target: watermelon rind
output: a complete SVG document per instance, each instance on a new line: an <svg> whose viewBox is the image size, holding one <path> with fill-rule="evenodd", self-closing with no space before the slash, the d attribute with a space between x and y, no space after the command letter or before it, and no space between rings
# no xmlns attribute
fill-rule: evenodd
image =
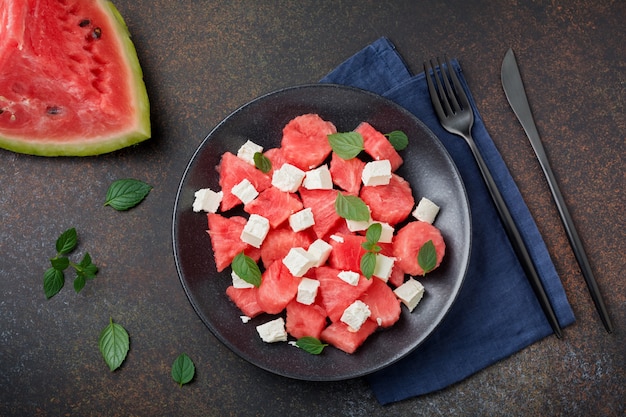
<svg viewBox="0 0 626 417"><path fill-rule="evenodd" d="M26 137L0 132L0 147L18 153L42 156L90 156L108 153L139 143L151 137L150 106L147 92L143 77L143 72L128 28L121 14L112 2L108 0L94 0L108 18L113 28L125 63L130 69L131 77L128 81L129 89L132 95L134 111L133 123L126 127L123 131L104 133L98 136L60 140L45 138Z"/></svg>

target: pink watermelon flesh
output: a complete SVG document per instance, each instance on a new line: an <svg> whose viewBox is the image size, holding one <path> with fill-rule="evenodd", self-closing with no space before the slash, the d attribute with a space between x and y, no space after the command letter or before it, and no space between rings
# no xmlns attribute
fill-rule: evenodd
<svg viewBox="0 0 626 417"><path fill-rule="evenodd" d="M322 341L326 342L347 353L352 354L363 344L368 337L376 331L378 327L376 323L370 320L366 320L357 332L350 331L348 327L345 323L338 321L332 323L322 331L320 337Z"/></svg>
<svg viewBox="0 0 626 417"><path fill-rule="evenodd" d="M307 336L311 337L320 338L321 333L327 324L326 314L324 309L317 304L307 305L303 304L293 299L286 307L286 329L289 334L296 339Z"/></svg>
<svg viewBox="0 0 626 417"><path fill-rule="evenodd" d="M233 154L229 152L225 152L222 156L220 163L217 169L220 176L219 183L223 193L222 203L220 207L221 211L227 211L237 206L243 204L241 200L231 192L232 188L245 179L249 181L259 193L271 186L271 177L261 171L254 166Z"/></svg>
<svg viewBox="0 0 626 417"><path fill-rule="evenodd" d="M149 103L139 62L124 21L111 2L103 0L77 0L71 1L43 0L2 0L0 8L0 136L0 147L18 152L47 156L94 155L112 151L150 138Z"/></svg>
<svg viewBox="0 0 626 417"><path fill-rule="evenodd" d="M394 239L393 243L394 255L396 258L395 266L399 267L406 274L414 276L423 275L424 271L419 265L417 258L420 249L427 241L432 240L437 254L437 261L436 266L439 266L445 254L445 243L440 231L434 226L426 222L414 221L409 223L400 229Z"/></svg>
<svg viewBox="0 0 626 417"><path fill-rule="evenodd" d="M295 232L287 225L274 229L270 229L261 248L261 260L266 268L276 260L281 260L287 255L291 248L298 247L307 249L315 238L308 229L300 232Z"/></svg>
<svg viewBox="0 0 626 417"><path fill-rule="evenodd" d="M365 152L375 160L389 160L393 171L395 171L403 162L403 160L386 137L367 122L362 122L354 131L361 133L364 141Z"/></svg>
<svg viewBox="0 0 626 417"><path fill-rule="evenodd" d="M334 184L351 194L358 195L362 182L362 174L365 162L357 158L353 158L345 160L333 152L331 158L329 170Z"/></svg>
<svg viewBox="0 0 626 417"><path fill-rule="evenodd" d="M366 186L362 187L360 194L361 199L369 206L372 218L379 221L395 225L407 219L414 207L415 203L409 183L398 175L393 174L389 184L378 186Z"/></svg>
<svg viewBox="0 0 626 417"><path fill-rule="evenodd" d="M210 237L217 271L220 272L230 265L235 256L243 251L247 255L256 260L260 259L261 251L253 247L242 241L240 237L247 220L240 216L233 216L228 218L218 214L209 213L207 216L208 220L208 233Z"/></svg>
<svg viewBox="0 0 626 417"><path fill-rule="evenodd" d="M275 261L263 272L261 284L258 288L257 299L260 306L266 313L273 314L277 314L283 311L289 302L296 297L299 283L301 279L292 275L282 261Z"/></svg>
<svg viewBox="0 0 626 417"><path fill-rule="evenodd" d="M315 223L312 227L317 237L322 239L340 222L344 221L337 213L335 207L335 201L339 191L333 189L329 190L323 189L319 189L309 190L301 187L299 191L304 207L311 209Z"/></svg>
<svg viewBox="0 0 626 417"><path fill-rule="evenodd" d="M255 199L244 206L244 210L250 214L257 214L268 219L272 228L276 228L286 221L290 215L304 208L297 194L293 193L284 192L275 187L271 186L260 192L260 193Z"/></svg>
<svg viewBox="0 0 626 417"><path fill-rule="evenodd" d="M380 326L384 328L390 327L398 321L400 317L401 311L400 301L395 295L390 287L383 281L376 277L371 277L372 283L365 293L359 299L367 304L371 312L369 319L374 321Z"/></svg>
<svg viewBox="0 0 626 417"><path fill-rule="evenodd" d="M258 288L236 288L232 285L227 288L226 293L227 295L241 311L245 315L252 318L255 317L263 312L262 308L258 305L257 296Z"/></svg>
<svg viewBox="0 0 626 417"><path fill-rule="evenodd" d="M329 156L332 150L327 138L329 134L336 133L336 128L332 123L324 120L317 114L307 114L296 117L288 122L283 129L283 134L281 145L284 158L291 164L305 171L318 166Z"/></svg>
<svg viewBox="0 0 626 417"><path fill-rule="evenodd" d="M331 321L338 321L346 308L361 296L369 287L373 281L366 279L363 275L356 286L349 284L339 278L338 274L341 270L330 267L323 266L316 268L315 275L320 282L319 290L321 295L322 303Z"/></svg>

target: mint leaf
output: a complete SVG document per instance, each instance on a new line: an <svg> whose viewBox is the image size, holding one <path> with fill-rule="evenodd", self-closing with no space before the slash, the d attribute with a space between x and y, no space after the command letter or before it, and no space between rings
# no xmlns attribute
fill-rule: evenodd
<svg viewBox="0 0 626 417"><path fill-rule="evenodd" d="M70 264L69 258L65 257L56 257L51 259L50 259L52 267L60 271L67 269Z"/></svg>
<svg viewBox="0 0 626 417"><path fill-rule="evenodd" d="M372 278L373 274L375 270L376 262L376 252L367 252L361 257L360 264L361 273L368 279Z"/></svg>
<svg viewBox="0 0 626 417"><path fill-rule="evenodd" d="M366 231L366 238L367 242L376 243L378 242L381 236L382 232L382 225L379 223L371 223L373 224L369 225Z"/></svg>
<svg viewBox="0 0 626 417"><path fill-rule="evenodd" d="M299 338L296 342L296 346L304 350L309 353L317 355L321 354L323 350L329 344L324 344L318 338L307 336Z"/></svg>
<svg viewBox="0 0 626 417"><path fill-rule="evenodd" d="M388 138L388 139L396 151L400 151L404 149L408 146L408 138L406 134L402 131L396 130L384 135Z"/></svg>
<svg viewBox="0 0 626 417"><path fill-rule="evenodd" d="M86 283L86 279L84 275L78 275L75 279L73 283L74 288L77 293L81 291L84 287Z"/></svg>
<svg viewBox="0 0 626 417"><path fill-rule="evenodd" d="M361 134L357 132L348 132L344 133L336 133L328 135L328 141L333 151L341 158L346 160L354 158L364 149L363 138Z"/></svg>
<svg viewBox="0 0 626 417"><path fill-rule="evenodd" d="M195 366L193 362L190 357L186 354L182 352L175 360L172 365L171 375L174 381L178 383L181 388L185 384L190 382L193 378L195 373Z"/></svg>
<svg viewBox="0 0 626 417"><path fill-rule="evenodd" d="M120 325L113 322L112 318L110 318L110 323L101 332L99 339L99 349L104 359L112 372L119 367L125 359L129 349L129 336L126 330Z"/></svg>
<svg viewBox="0 0 626 417"><path fill-rule="evenodd" d="M364 201L359 198L360 197L349 195L343 195L342 193L338 193L335 202L335 209L338 215L346 220L361 221L368 221L370 217L370 213L368 208Z"/></svg>
<svg viewBox="0 0 626 417"><path fill-rule="evenodd" d="M44 276L44 281L43 285L45 294L47 299L49 299L58 293L64 285L64 276L63 272L53 267L52 267L45 271Z"/></svg>
<svg viewBox="0 0 626 417"><path fill-rule="evenodd" d="M59 237L56 242L56 250L58 255L67 254L75 248L77 244L77 233L75 228L70 228L63 232Z"/></svg>
<svg viewBox="0 0 626 417"><path fill-rule="evenodd" d="M242 252L235 256L231 264L232 269L240 278L256 287L259 287L261 283L261 272L259 268L257 263L251 258L247 256Z"/></svg>
<svg viewBox="0 0 626 417"><path fill-rule="evenodd" d="M153 187L141 181L134 179L121 179L113 182L108 189L106 196L105 206L108 205L119 211L127 210L139 204L148 194Z"/></svg>
<svg viewBox="0 0 626 417"><path fill-rule="evenodd" d="M437 255L435 247L431 239L421 247L418 253L417 257L418 265L424 270L424 275L432 270L436 267L437 263Z"/></svg>
<svg viewBox="0 0 626 417"><path fill-rule="evenodd" d="M253 155L254 164L255 162L255 167L260 170L264 173L268 173L272 168L272 165L270 160L263 153L257 152Z"/></svg>

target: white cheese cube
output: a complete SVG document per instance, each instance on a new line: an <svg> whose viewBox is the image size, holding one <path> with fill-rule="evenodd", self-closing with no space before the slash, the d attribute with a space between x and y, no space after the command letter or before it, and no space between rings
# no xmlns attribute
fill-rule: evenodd
<svg viewBox="0 0 626 417"><path fill-rule="evenodd" d="M344 238L342 236L336 235L331 235L330 238L331 239L336 242L340 243L344 243Z"/></svg>
<svg viewBox="0 0 626 417"><path fill-rule="evenodd" d="M394 230L393 226L389 225L388 223L382 222L372 222L381 224L382 229L381 231L381 235L378 241L380 243L391 243L393 239Z"/></svg>
<svg viewBox="0 0 626 417"><path fill-rule="evenodd" d="M203 211L211 213L216 213L219 207L223 197L223 191L215 192L208 188L198 190L194 194L193 211L198 212Z"/></svg>
<svg viewBox="0 0 626 417"><path fill-rule="evenodd" d="M314 225L315 223L313 215L311 208L305 208L289 216L289 223L291 227L294 232L298 232L306 229Z"/></svg>
<svg viewBox="0 0 626 417"><path fill-rule="evenodd" d="M251 214L241 234L241 240L259 249L271 227L268 219L262 216L255 214Z"/></svg>
<svg viewBox="0 0 626 417"><path fill-rule="evenodd" d="M362 325L370 316L371 312L367 304L366 304L360 300L355 300L349 307L345 309L341 317L341 321L348 325L348 330L356 332L360 329Z"/></svg>
<svg viewBox="0 0 626 417"><path fill-rule="evenodd" d="M387 282L390 276L395 262L395 258L386 256L377 252L376 257L376 262L374 270L373 275L381 279L385 282Z"/></svg>
<svg viewBox="0 0 626 417"><path fill-rule="evenodd" d="M281 317L257 326L256 325L256 330L263 341L267 343L271 343L283 341L287 341L287 333L285 329L285 324L284 319Z"/></svg>
<svg viewBox="0 0 626 417"><path fill-rule="evenodd" d="M419 202L412 214L416 219L422 221L432 224L434 221L440 209L440 207L427 198L422 197Z"/></svg>
<svg viewBox="0 0 626 417"><path fill-rule="evenodd" d="M308 247L307 253L313 262L313 266L316 267L323 265L327 260L332 250L332 245L321 239L317 239Z"/></svg>
<svg viewBox="0 0 626 417"><path fill-rule="evenodd" d="M244 178L241 182L231 188L231 193L237 197L245 204L249 203L257 197L259 193L258 192L249 180Z"/></svg>
<svg viewBox="0 0 626 417"><path fill-rule="evenodd" d="M372 186L385 185L389 184L391 177L391 165L389 160L379 160L377 161L372 161L367 163L364 168L362 172L362 181L365 186Z"/></svg>
<svg viewBox="0 0 626 417"><path fill-rule="evenodd" d="M254 285L244 280L240 277L233 271L231 273L232 283L233 287L238 288L254 288Z"/></svg>
<svg viewBox="0 0 626 417"><path fill-rule="evenodd" d="M352 271L342 271L338 273L338 277L343 281L353 286L357 286L359 281L360 275L359 273Z"/></svg>
<svg viewBox="0 0 626 417"><path fill-rule="evenodd" d="M310 305L314 303L320 284L320 283L317 279L303 278L298 286L298 289L296 299L298 302L306 305Z"/></svg>
<svg viewBox="0 0 626 417"><path fill-rule="evenodd" d="M312 190L313 189L333 189L333 184L331 176L329 169L327 165L323 165L315 169L306 172L305 177L302 184L304 188Z"/></svg>
<svg viewBox="0 0 626 417"><path fill-rule="evenodd" d="M236 156L242 159L252 165L255 165L254 158L254 154L258 152L261 153L263 152L263 147L249 140L242 145L239 149Z"/></svg>
<svg viewBox="0 0 626 417"><path fill-rule="evenodd" d="M412 312L418 304L422 298L424 294L424 288L422 284L418 281L413 278L410 278L400 286L395 289L394 292L404 305Z"/></svg>
<svg viewBox="0 0 626 417"><path fill-rule="evenodd" d="M296 192L302 183L305 176L305 172L291 164L285 163L279 169L274 171L272 178L272 185L284 192Z"/></svg>
<svg viewBox="0 0 626 417"><path fill-rule="evenodd" d="M308 256L307 251L299 247L291 248L288 253L283 259L282 261L292 275L298 277L302 277L313 265L313 260Z"/></svg>

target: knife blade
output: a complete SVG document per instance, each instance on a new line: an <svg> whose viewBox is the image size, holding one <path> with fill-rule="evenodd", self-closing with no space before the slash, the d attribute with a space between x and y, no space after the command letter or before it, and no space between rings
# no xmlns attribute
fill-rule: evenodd
<svg viewBox="0 0 626 417"><path fill-rule="evenodd" d="M583 246L563 198L551 168L536 126L527 98L519 69L513 50L509 49L506 53L502 63L501 72L501 82L508 101L531 143L547 181L562 221L571 246L589 290L593 301L605 328L609 334L613 332L613 326L596 281L593 274Z"/></svg>

